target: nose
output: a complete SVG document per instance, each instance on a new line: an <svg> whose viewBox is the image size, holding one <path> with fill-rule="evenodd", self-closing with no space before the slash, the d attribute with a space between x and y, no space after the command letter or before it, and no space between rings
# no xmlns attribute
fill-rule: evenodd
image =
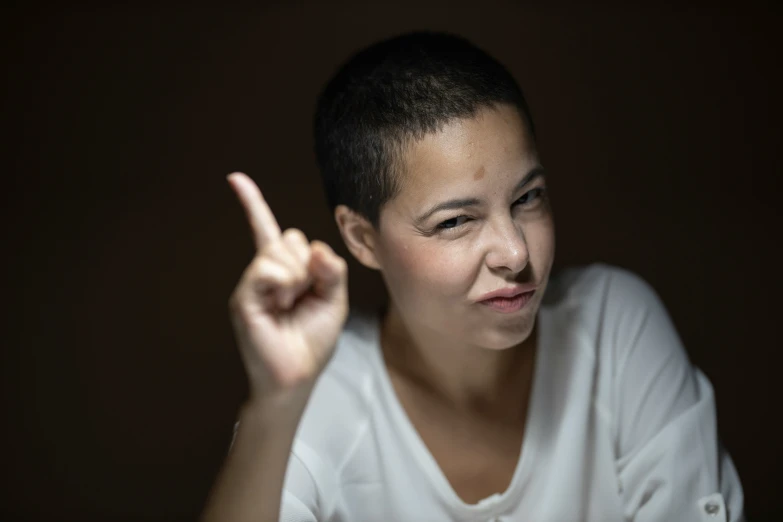
<svg viewBox="0 0 783 522"><path fill-rule="evenodd" d="M488 267L493 270L500 270L509 271L516 274L520 272L527 266L529 259L529 252L523 231L512 219L507 219L490 227L492 235L489 242L489 247L486 256L486 262Z"/></svg>

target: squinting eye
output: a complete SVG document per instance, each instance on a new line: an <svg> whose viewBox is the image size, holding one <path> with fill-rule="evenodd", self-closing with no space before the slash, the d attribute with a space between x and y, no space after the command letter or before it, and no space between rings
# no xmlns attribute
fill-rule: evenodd
<svg viewBox="0 0 783 522"><path fill-rule="evenodd" d="M544 188L538 187L529 191L519 198L515 203L523 205L528 204L540 197Z"/></svg>
<svg viewBox="0 0 783 522"><path fill-rule="evenodd" d="M460 226L464 224L468 220L467 216L460 216L445 221L437 225L436 229L443 230L452 229Z"/></svg>

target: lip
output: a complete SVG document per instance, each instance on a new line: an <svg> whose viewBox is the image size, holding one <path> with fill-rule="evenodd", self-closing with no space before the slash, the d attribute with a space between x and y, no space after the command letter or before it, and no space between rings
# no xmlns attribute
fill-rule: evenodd
<svg viewBox="0 0 783 522"><path fill-rule="evenodd" d="M536 291L529 291L527 292L519 293L513 297L495 297L478 302L481 305L496 312L503 314L513 314L525 308L532 299Z"/></svg>
<svg viewBox="0 0 783 522"><path fill-rule="evenodd" d="M477 301L478 303L497 298L503 298L510 299L526 293L530 293L536 290L536 285L515 285L515 286L503 288L489 292L481 296Z"/></svg>

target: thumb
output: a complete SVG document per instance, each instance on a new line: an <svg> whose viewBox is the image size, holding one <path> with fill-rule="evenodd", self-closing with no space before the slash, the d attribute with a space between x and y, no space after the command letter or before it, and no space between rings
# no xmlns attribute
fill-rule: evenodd
<svg viewBox="0 0 783 522"><path fill-rule="evenodd" d="M314 277L314 288L317 294L325 299L330 300L343 298L346 291L347 268L347 264L343 258L336 254L329 245L321 241L315 241L311 242L311 247L310 270Z"/></svg>

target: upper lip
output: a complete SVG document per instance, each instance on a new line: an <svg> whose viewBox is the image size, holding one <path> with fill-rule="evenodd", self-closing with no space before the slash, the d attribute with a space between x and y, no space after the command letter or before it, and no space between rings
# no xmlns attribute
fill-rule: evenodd
<svg viewBox="0 0 783 522"><path fill-rule="evenodd" d="M526 285L516 285L495 290L487 293L478 298L477 301L482 301L494 298L502 297L505 298L512 298L524 293L532 291L536 289L536 285L528 284Z"/></svg>

